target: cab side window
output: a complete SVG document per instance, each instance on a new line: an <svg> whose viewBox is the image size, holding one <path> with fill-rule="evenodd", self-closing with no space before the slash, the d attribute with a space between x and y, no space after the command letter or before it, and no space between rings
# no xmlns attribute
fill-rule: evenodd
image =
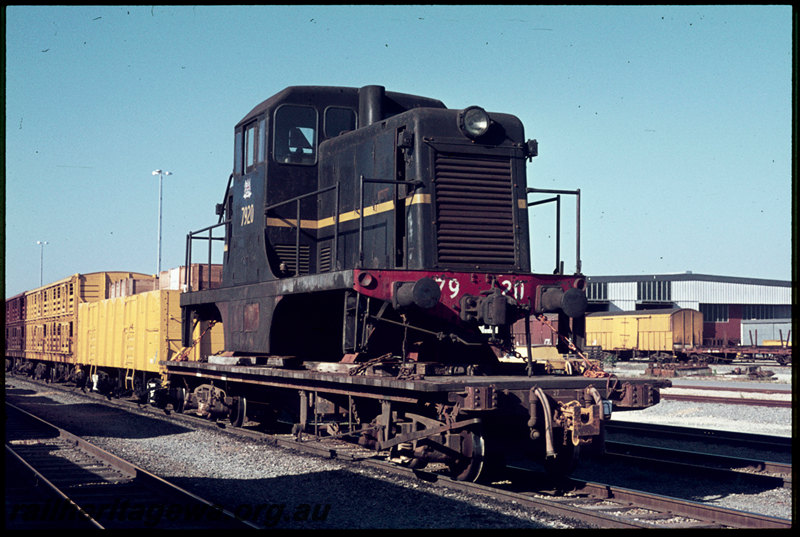
<svg viewBox="0 0 800 537"><path fill-rule="evenodd" d="M339 107L328 107L325 111L325 117L324 130L326 138L331 138L343 133L354 130L356 123L356 114L352 109Z"/></svg>
<svg viewBox="0 0 800 537"><path fill-rule="evenodd" d="M248 172L252 170L256 162L256 149L257 151L256 142L256 122L253 122L244 128L244 163L245 171Z"/></svg>
<svg viewBox="0 0 800 537"><path fill-rule="evenodd" d="M243 138L243 134L241 130L237 130L235 133L234 165L234 172L237 176L242 174L243 155L243 146L242 142Z"/></svg>
<svg viewBox="0 0 800 537"><path fill-rule="evenodd" d="M277 162L294 164L311 165L315 164L316 160L317 130L317 113L313 107L293 105L283 105L275 111L274 152L274 158Z"/></svg>
<svg viewBox="0 0 800 537"><path fill-rule="evenodd" d="M258 163L264 161L266 128L264 119L262 118L258 122L253 121L236 130L235 135L235 152L234 173L238 175L253 171Z"/></svg>

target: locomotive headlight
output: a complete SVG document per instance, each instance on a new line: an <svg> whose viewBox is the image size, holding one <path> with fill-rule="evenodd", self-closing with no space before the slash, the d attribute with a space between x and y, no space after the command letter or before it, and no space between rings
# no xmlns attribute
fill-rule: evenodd
<svg viewBox="0 0 800 537"><path fill-rule="evenodd" d="M471 106L460 112L458 116L458 125L463 134L472 139L478 138L484 135L488 130L491 124L491 120L487 112L483 109L477 106Z"/></svg>

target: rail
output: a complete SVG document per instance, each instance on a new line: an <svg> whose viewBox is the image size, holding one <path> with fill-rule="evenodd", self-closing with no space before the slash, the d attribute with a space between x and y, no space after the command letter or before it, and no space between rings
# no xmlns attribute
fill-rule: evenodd
<svg viewBox="0 0 800 537"><path fill-rule="evenodd" d="M257 525L239 517L233 512L198 496L103 449L74 434L52 424L16 405L6 402L10 437L5 449L37 476L60 500L61 504L76 511L95 529L130 529L142 526L141 514L133 514L138 509L160 513L158 517L145 521L143 525L161 529L193 529L197 527L220 530L245 529L261 529ZM108 511L109 505L98 505L98 498L116 499L119 505L129 505L133 511ZM60 524L74 518L61 507L50 515L48 522ZM171 513L160 518L161 508Z"/></svg>
<svg viewBox="0 0 800 537"><path fill-rule="evenodd" d="M228 225L231 221L230 219L222 220L218 223L187 234L185 265L185 277L184 282L185 292L192 292L191 275L192 251L192 243L196 240L203 240L208 241L208 253L207 288L211 289L212 259L212 246L214 241L226 241L225 237L214 237L213 233L216 228ZM208 232L208 236L198 237L198 235Z"/></svg>
<svg viewBox="0 0 800 537"><path fill-rule="evenodd" d="M295 230L295 276L300 276L300 247L302 226L301 215L301 202L306 199L319 196L330 191L335 191L334 216L334 224L332 256L334 266L337 265L341 215L340 182L336 184L266 206L264 210L265 218L278 208L293 204L295 205L295 220L277 216L291 228ZM212 247L213 241L226 241L225 236L217 237L213 235L215 229L229 225L231 220L227 219L216 224L188 233L187 239L185 263L186 269L185 288L188 293L192 291L190 272L193 250L192 245L195 240L208 241L208 285L211 286L211 269ZM364 258L364 226L365 184L391 184L396 186L407 185L413 190L423 185L421 180L408 181L368 178L361 175L359 179L359 199L357 211L359 223L358 228L358 264L363 266Z"/></svg>
<svg viewBox="0 0 800 537"><path fill-rule="evenodd" d="M556 261L555 274L563 274L563 263L560 258L560 229L561 195L576 195L576 274L581 274L580 239L580 198L581 194L580 189L571 190L527 188L527 194L557 194L555 197L526 203L528 207L556 202L556 252L555 250Z"/></svg>
<svg viewBox="0 0 800 537"><path fill-rule="evenodd" d="M296 228L295 239L295 276L300 276L300 255L301 219L300 202L305 199L314 196L318 196L324 193L332 190L336 190L334 212L337 216L334 220L334 234L332 259L336 262L338 250L339 218L338 219L340 201L338 181L336 184L277 203L267 206L264 211L265 217L276 208L295 203L296 225L292 225L291 221L284 218L279 218L291 227Z"/></svg>

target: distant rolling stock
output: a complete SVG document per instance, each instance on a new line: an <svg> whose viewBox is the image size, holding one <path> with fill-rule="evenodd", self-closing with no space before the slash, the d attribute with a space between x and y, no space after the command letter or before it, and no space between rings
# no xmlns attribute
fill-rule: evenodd
<svg viewBox="0 0 800 537"><path fill-rule="evenodd" d="M617 312L595 312L586 316L586 339L588 346L601 346L603 351L614 354L622 359L663 355L686 357L703 345L703 314L696 310L680 308Z"/></svg>

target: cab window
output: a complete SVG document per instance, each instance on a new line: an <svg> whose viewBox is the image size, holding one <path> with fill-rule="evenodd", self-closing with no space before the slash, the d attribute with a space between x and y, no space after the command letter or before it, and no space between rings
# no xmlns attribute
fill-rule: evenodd
<svg viewBox="0 0 800 537"><path fill-rule="evenodd" d="M331 138L348 131L355 130L356 118L355 112L352 109L339 107L328 107L325 111L325 115L324 130L326 138Z"/></svg>
<svg viewBox="0 0 800 537"><path fill-rule="evenodd" d="M317 113L313 107L293 105L283 105L276 110L275 115L274 148L274 158L277 162L293 164L313 165L316 160L317 128Z"/></svg>
<svg viewBox="0 0 800 537"><path fill-rule="evenodd" d="M245 171L251 171L256 162L256 149L257 151L256 142L256 123L254 122L246 126L244 130L244 163Z"/></svg>
<svg viewBox="0 0 800 537"><path fill-rule="evenodd" d="M235 132L235 151L234 174L248 173L254 170L257 163L264 161L265 127L265 122L262 118L258 123L254 121L245 125L240 129Z"/></svg>
<svg viewBox="0 0 800 537"><path fill-rule="evenodd" d="M234 163L234 173L239 176L242 172L243 150L242 137L243 139L242 131L237 130L235 134L235 140Z"/></svg>
<svg viewBox="0 0 800 537"><path fill-rule="evenodd" d="M262 163L265 159L266 131L266 125L265 127L266 120L262 118L259 122L258 133L258 161Z"/></svg>

